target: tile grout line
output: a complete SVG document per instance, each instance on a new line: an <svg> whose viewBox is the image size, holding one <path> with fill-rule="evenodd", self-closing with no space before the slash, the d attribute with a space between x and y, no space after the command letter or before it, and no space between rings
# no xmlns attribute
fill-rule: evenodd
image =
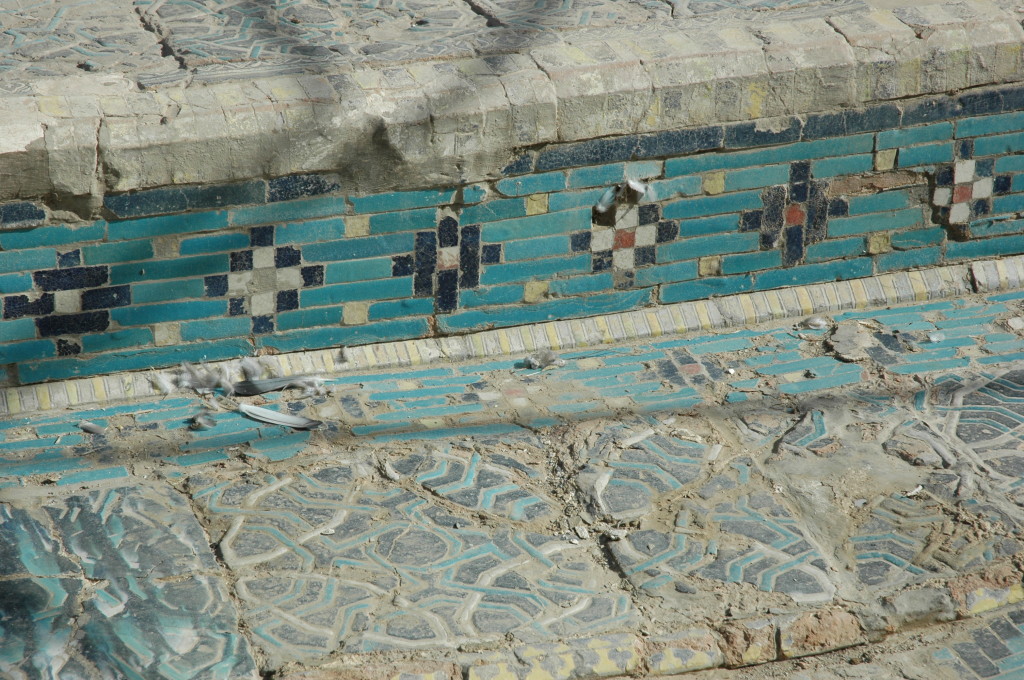
<svg viewBox="0 0 1024 680"><path fill-rule="evenodd" d="M553 321L484 331L465 335L403 340L352 347L311 350L262 357L264 361L272 361L283 375L292 375L306 368L315 373L335 374L356 370L374 370L521 353L545 349L564 350L698 331L720 331L748 324L876 306L902 304L1024 287L1024 255L996 260L989 260L767 291L734 294L705 300L690 301L586 318ZM14 417L50 407L71 408L116 399L164 396L149 377L158 374L170 380L173 369L164 368L88 377L49 383L11 387L0 390L0 411ZM237 359L211 363L235 370Z"/></svg>

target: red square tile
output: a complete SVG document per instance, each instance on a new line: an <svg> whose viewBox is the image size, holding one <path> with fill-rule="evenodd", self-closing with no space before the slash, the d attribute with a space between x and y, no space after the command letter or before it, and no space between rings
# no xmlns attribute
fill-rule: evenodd
<svg viewBox="0 0 1024 680"><path fill-rule="evenodd" d="M618 230L615 232L613 248L614 249L626 248L635 246L635 232L630 228L629 230Z"/></svg>
<svg viewBox="0 0 1024 680"><path fill-rule="evenodd" d="M787 207L785 215L785 222L786 226L791 226L801 224L804 222L806 215L802 206L798 204L792 204Z"/></svg>
<svg viewBox="0 0 1024 680"><path fill-rule="evenodd" d="M972 191L973 187L969 184L959 185L954 187L953 192L953 203L962 203L970 201L972 197Z"/></svg>

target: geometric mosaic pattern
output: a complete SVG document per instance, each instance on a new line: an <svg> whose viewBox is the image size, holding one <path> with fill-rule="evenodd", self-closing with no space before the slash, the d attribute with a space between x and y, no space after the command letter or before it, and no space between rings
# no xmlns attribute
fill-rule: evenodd
<svg viewBox="0 0 1024 680"><path fill-rule="evenodd" d="M584 548L557 537L529 531L491 530L466 516L454 516L442 507L397 485L384 491L363 490L348 466L324 468L310 475L254 477L234 483L194 477L188 481L194 496L210 516L213 534L227 563L239 577L237 593L243 602L243 616L266 653L276 660L319 658L338 648L352 652L432 646L453 647L470 640L496 640L510 633L525 639L545 640L618 628L629 623L634 612L627 596L607 589L611 577L593 562Z"/></svg>

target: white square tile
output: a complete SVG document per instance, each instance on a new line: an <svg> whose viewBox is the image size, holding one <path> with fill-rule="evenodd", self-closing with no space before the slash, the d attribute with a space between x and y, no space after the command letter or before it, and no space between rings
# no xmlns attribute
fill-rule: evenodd
<svg viewBox="0 0 1024 680"><path fill-rule="evenodd" d="M657 233L657 224L648 224L637 227L635 234L635 246L644 246L655 245Z"/></svg>
<svg viewBox="0 0 1024 680"><path fill-rule="evenodd" d="M592 230L591 241L591 250L594 252L609 250L613 247L614 239L614 230L610 229Z"/></svg>
<svg viewBox="0 0 1024 680"><path fill-rule="evenodd" d="M54 311L57 313L73 313L81 311L81 295L82 291L78 290L65 290L54 292Z"/></svg>
<svg viewBox="0 0 1024 680"><path fill-rule="evenodd" d="M992 196L994 181L992 177L988 177L977 180L974 184L974 187L972 193L973 198L978 199L988 198L988 197Z"/></svg>
<svg viewBox="0 0 1024 680"><path fill-rule="evenodd" d="M935 205L942 206L950 205L952 198L952 187L940 187L935 189L933 200Z"/></svg>
<svg viewBox="0 0 1024 680"><path fill-rule="evenodd" d="M437 268L442 270L447 269L454 269L459 267L459 246L452 246L438 249L437 262Z"/></svg>
<svg viewBox="0 0 1024 680"><path fill-rule="evenodd" d="M968 203L959 203L953 205L950 210L950 223L959 224L967 223L970 219L970 209Z"/></svg>
<svg viewBox="0 0 1024 680"><path fill-rule="evenodd" d="M256 316L271 314L276 311L276 292L267 292L254 294L251 299L251 315Z"/></svg>
<svg viewBox="0 0 1024 680"><path fill-rule="evenodd" d="M237 296L248 292L248 286L252 279L252 271L246 271L244 272L236 272L228 274L228 294L232 296Z"/></svg>
<svg viewBox="0 0 1024 680"><path fill-rule="evenodd" d="M630 270L634 268L634 248L622 248L613 252L612 258L613 268L624 270Z"/></svg>
<svg viewBox="0 0 1024 680"><path fill-rule="evenodd" d="M302 288L303 284L300 267L288 267L276 270L277 285L278 289L282 290Z"/></svg>
<svg viewBox="0 0 1024 680"><path fill-rule="evenodd" d="M253 250L253 265L254 269L271 268L275 266L275 247L260 247Z"/></svg>
<svg viewBox="0 0 1024 680"><path fill-rule="evenodd" d="M963 160L956 162L954 172L954 183L958 184L972 182L974 179L975 168L976 164L974 160Z"/></svg>

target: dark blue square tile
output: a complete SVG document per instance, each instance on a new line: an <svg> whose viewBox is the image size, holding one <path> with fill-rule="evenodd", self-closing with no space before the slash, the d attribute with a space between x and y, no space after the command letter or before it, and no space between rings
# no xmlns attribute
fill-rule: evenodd
<svg viewBox="0 0 1024 680"><path fill-rule="evenodd" d="M229 316L240 316L246 314L246 309L245 298L241 297L229 299Z"/></svg>
<svg viewBox="0 0 1024 680"><path fill-rule="evenodd" d="M285 247L278 247L275 252L275 268L283 268L301 265L301 252L298 248L287 246Z"/></svg>
<svg viewBox="0 0 1024 680"><path fill-rule="evenodd" d="M100 288L84 291L81 295L81 307L83 311L126 306L131 304L131 294L129 285L121 285L112 287Z"/></svg>
<svg viewBox="0 0 1024 680"><path fill-rule="evenodd" d="M205 295L209 297L218 297L225 296L228 291L228 279L227 275L212 275L204 277L204 283Z"/></svg>
<svg viewBox="0 0 1024 680"><path fill-rule="evenodd" d="M301 272L304 287L314 287L323 285L324 281L324 265L311 265L302 267Z"/></svg>
<svg viewBox="0 0 1024 680"><path fill-rule="evenodd" d="M830 217L841 217L849 215L849 207L847 201L841 198L834 198L829 201L827 211L827 215Z"/></svg>
<svg viewBox="0 0 1024 680"><path fill-rule="evenodd" d="M972 202L970 211L972 217L980 217L988 215L991 213L992 207L990 199L979 199Z"/></svg>
<svg viewBox="0 0 1024 680"><path fill-rule="evenodd" d="M634 249L634 266L639 267L654 264L656 259L656 251L655 246L639 246Z"/></svg>
<svg viewBox="0 0 1024 680"><path fill-rule="evenodd" d="M790 199L792 202L801 203L807 200L808 196L808 184L804 182L801 182L790 185Z"/></svg>
<svg viewBox="0 0 1024 680"><path fill-rule="evenodd" d="M265 315L261 316L252 316L252 333L255 335L263 335L275 332L274 331L274 323L272 315Z"/></svg>
<svg viewBox="0 0 1024 680"><path fill-rule="evenodd" d="M973 157L974 149L974 139L961 139L956 142L955 154L958 159L970 159Z"/></svg>
<svg viewBox="0 0 1024 680"><path fill-rule="evenodd" d="M592 272L598 272L608 270L612 267L612 250L596 251L592 256Z"/></svg>
<svg viewBox="0 0 1024 680"><path fill-rule="evenodd" d="M952 166L942 166L936 169L935 181L937 186L953 186L954 174L954 170Z"/></svg>
<svg viewBox="0 0 1024 680"><path fill-rule="evenodd" d="M81 252L78 248L64 253L58 253L57 258L57 263L59 268L63 268L76 267L81 265Z"/></svg>
<svg viewBox="0 0 1024 680"><path fill-rule="evenodd" d="M638 207L638 224L642 225L647 224L652 224L658 222L661 218L661 210L659 204L646 204Z"/></svg>
<svg viewBox="0 0 1024 680"><path fill-rule="evenodd" d="M675 240L679 235L679 225L677 221L673 220L664 220L659 222L657 226L656 243L665 243Z"/></svg>
<svg viewBox="0 0 1024 680"><path fill-rule="evenodd" d="M276 299L276 311L279 312L298 309L299 305L299 300L298 291L293 289L294 290L286 290L278 291Z"/></svg>
<svg viewBox="0 0 1024 680"><path fill-rule="evenodd" d="M253 269L253 252L249 250L230 252L230 272L248 271Z"/></svg>
<svg viewBox="0 0 1024 680"><path fill-rule="evenodd" d="M250 245L253 247L261 247L272 246L274 242L274 226L272 225L253 227L250 231Z"/></svg>
<svg viewBox="0 0 1024 680"><path fill-rule="evenodd" d="M571 233L570 238L570 243L572 252L585 252L590 250L591 238L591 231L580 231Z"/></svg>
<svg viewBox="0 0 1024 680"><path fill-rule="evenodd" d="M980 178L993 176L994 170L995 158L985 158L983 159L977 159L975 166L975 175Z"/></svg>
<svg viewBox="0 0 1024 680"><path fill-rule="evenodd" d="M754 210L741 213L739 225L739 231L744 232L759 231L761 227L763 212L762 210Z"/></svg>
<svg viewBox="0 0 1024 680"><path fill-rule="evenodd" d="M412 275L414 271L413 255L399 255L392 258L392 276L399 277Z"/></svg>
<svg viewBox="0 0 1024 680"><path fill-rule="evenodd" d="M799 161L791 163L790 167L789 180L790 183L804 183L810 180L810 161Z"/></svg>
<svg viewBox="0 0 1024 680"><path fill-rule="evenodd" d="M496 264L501 262L502 252L502 248L501 244L487 244L482 246L481 253L481 262L484 264Z"/></svg>
<svg viewBox="0 0 1024 680"><path fill-rule="evenodd" d="M458 222L450 216L446 216L438 222L438 243L439 247L453 247L458 245Z"/></svg>
<svg viewBox="0 0 1024 680"><path fill-rule="evenodd" d="M58 356L71 356L80 354L82 350L81 345L76 342L67 340L59 337L56 341L56 347Z"/></svg>
<svg viewBox="0 0 1024 680"><path fill-rule="evenodd" d="M994 178L994 193L998 195L1003 195L1008 193L1011 191L1012 181L1012 177L1009 175L999 175Z"/></svg>

